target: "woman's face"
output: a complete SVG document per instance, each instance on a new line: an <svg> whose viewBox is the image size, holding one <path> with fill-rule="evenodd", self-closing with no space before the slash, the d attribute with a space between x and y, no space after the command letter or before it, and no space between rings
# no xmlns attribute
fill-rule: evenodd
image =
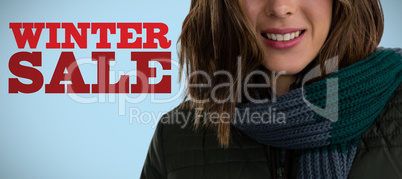
<svg viewBox="0 0 402 179"><path fill-rule="evenodd" d="M262 45L265 55L262 64L268 69L275 72L285 71L288 74L295 74L299 72L309 64L317 55L326 40L330 28L332 17L332 8L333 0L242 0L243 7L253 27L257 31L258 39Z"/></svg>

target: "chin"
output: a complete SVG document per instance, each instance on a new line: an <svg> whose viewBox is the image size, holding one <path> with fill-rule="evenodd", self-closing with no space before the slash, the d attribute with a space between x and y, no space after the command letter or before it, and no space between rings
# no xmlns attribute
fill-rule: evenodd
<svg viewBox="0 0 402 179"><path fill-rule="evenodd" d="M295 75L303 70L308 64L304 65L291 64L285 63L287 64L277 64L263 63L263 64L269 71L277 73L281 72L282 75ZM283 73L284 72L286 73Z"/></svg>

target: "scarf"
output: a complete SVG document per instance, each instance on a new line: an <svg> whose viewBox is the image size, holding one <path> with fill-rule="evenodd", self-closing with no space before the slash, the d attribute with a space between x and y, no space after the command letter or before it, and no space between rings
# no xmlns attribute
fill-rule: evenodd
<svg viewBox="0 0 402 179"><path fill-rule="evenodd" d="M259 103L237 103L233 117L232 124L239 130L254 140L265 145L286 149L301 150L298 178L347 178L356 153L361 134L372 125L375 119L381 112L392 94L402 81L402 58L400 54L388 49L382 49L377 51L369 57L352 65L330 74L324 79L306 86L291 91L284 95L278 97L276 101L267 101Z"/></svg>

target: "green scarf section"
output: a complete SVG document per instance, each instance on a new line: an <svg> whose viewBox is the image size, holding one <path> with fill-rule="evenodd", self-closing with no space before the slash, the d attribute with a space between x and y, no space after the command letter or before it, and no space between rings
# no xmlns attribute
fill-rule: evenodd
<svg viewBox="0 0 402 179"><path fill-rule="evenodd" d="M390 49L377 51L366 59L328 75L325 79L292 91L280 97L274 102L238 104L237 111L234 115L233 125L241 131L258 142L267 145L287 149L301 150L299 178L347 178L356 152L358 142L362 133L368 129L382 111L395 90L402 83L402 55ZM256 119L254 114L263 114L273 109L284 114L287 121L283 124L270 123L263 117Z"/></svg>
<svg viewBox="0 0 402 179"><path fill-rule="evenodd" d="M332 113L324 113L324 116L315 114L314 118L318 120L328 120L325 116L330 116L334 113L338 113L339 121L332 123L330 144L342 144L357 138L373 123L375 117L379 115L390 97L402 81L402 59L400 54L396 53L389 48L388 50L378 50L368 58L355 64L343 69L338 72L330 74L326 79L332 79L337 78L339 82L338 90L328 87L325 94L325 86L327 86L327 80L323 80L311 85L305 87L307 94L307 100L320 107L329 106L338 103L338 111L327 110ZM323 100L328 96L335 96L334 93L338 93L339 99ZM329 105L325 103L330 102Z"/></svg>

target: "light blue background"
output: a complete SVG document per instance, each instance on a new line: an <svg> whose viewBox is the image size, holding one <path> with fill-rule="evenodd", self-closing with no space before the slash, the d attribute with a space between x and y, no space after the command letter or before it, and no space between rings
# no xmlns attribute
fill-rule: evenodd
<svg viewBox="0 0 402 179"><path fill-rule="evenodd" d="M156 122L162 114L177 106L182 99L183 86L178 83L177 74L177 67L176 42L180 32L182 22L189 9L190 0L167 0L95 1L72 0L68 1L29 1L15 0L0 2L1 21L0 26L1 43L0 65L0 178L8 179L71 178L77 179L98 178L114 178L125 179L139 177ZM81 99L65 94L44 94L44 88L35 94L8 94L8 78L14 78L8 68L9 58L15 53L21 51L34 51L28 48L22 50L17 48L12 32L9 28L9 22L161 22L166 23L169 27L168 39L172 40L171 48L163 51L172 51L172 70L161 73L173 75L172 94L154 95L97 95L93 94L81 95ZM386 20L384 37L380 45L387 47L402 47L401 25L402 11L398 8L402 7L402 0L392 1L382 1ZM45 43L49 40L45 29L35 51L42 51L42 67L37 68L42 72L46 85L50 81L55 67L62 50L44 50ZM119 39L118 35L110 35L109 40L112 44L112 48L108 51L116 51L116 63L110 70L116 72L116 81L118 72L126 73L135 69L134 63L130 61L130 50L114 50ZM84 61L90 59L92 51L105 51L95 49L95 44L98 40L97 35L89 35L88 49L82 50L77 48L73 50L76 58ZM85 83L96 84L96 67L93 63L80 66ZM130 117L130 111L136 112L138 109L143 115L140 121ZM65 38L61 35L58 42L62 42ZM129 81L135 84L135 79ZM150 119L147 115L154 115ZM129 101L123 100L129 97Z"/></svg>

